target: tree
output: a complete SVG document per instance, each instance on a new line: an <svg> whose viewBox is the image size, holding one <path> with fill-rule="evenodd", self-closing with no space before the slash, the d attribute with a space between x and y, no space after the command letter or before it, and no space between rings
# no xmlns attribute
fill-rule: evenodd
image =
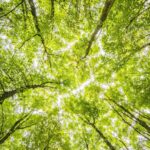
<svg viewBox="0 0 150 150"><path fill-rule="evenodd" d="M3 0L0 4L0 110L0 149L25 149L54 150L58 149L67 150L76 150L80 149L91 150L100 149L104 150L137 149L141 150L150 148L150 74L149 68L150 64L150 36L149 32L150 16L150 2L147 0L138 0L134 1L122 0L123 1L115 0L47 0Z"/></svg>

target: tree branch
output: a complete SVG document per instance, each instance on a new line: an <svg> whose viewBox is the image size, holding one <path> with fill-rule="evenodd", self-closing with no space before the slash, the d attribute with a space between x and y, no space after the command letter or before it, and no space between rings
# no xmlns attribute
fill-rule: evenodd
<svg viewBox="0 0 150 150"><path fill-rule="evenodd" d="M40 35L41 30L40 32L39 24L37 16L37 14L35 6L33 0L28 0L31 10L31 12L33 17L34 23L38 34L39 33Z"/></svg>
<svg viewBox="0 0 150 150"><path fill-rule="evenodd" d="M2 117L1 122L0 135L3 135L3 129L5 120L4 119L4 114L3 105L1 105L1 119Z"/></svg>
<svg viewBox="0 0 150 150"><path fill-rule="evenodd" d="M104 135L95 125L96 124L89 123L90 127L91 125L103 140L109 148L111 150L115 150L114 146L110 143L110 142Z"/></svg>
<svg viewBox="0 0 150 150"><path fill-rule="evenodd" d="M132 126L132 124L125 120L121 114L118 112L120 111L118 111L110 104L115 113L122 119L122 121L130 127L132 128L139 134L148 140L150 140L149 137L148 137L139 131L136 127Z"/></svg>
<svg viewBox="0 0 150 150"><path fill-rule="evenodd" d="M21 2L17 4L14 8L9 11L1 16L0 17L1 18L6 16L13 12L14 10L24 2L24 0L21 1Z"/></svg>
<svg viewBox="0 0 150 150"><path fill-rule="evenodd" d="M145 121L144 121L139 118L135 117L134 114L133 114L123 106L119 104L114 100L109 98L110 99L106 99L112 102L117 106L123 110L123 111L129 115L130 116L128 116L131 120L132 118L136 120L137 123L147 130L148 133L150 133L150 128Z"/></svg>
<svg viewBox="0 0 150 150"><path fill-rule="evenodd" d="M115 71L119 71L119 69L120 69L129 61L132 56L134 56L137 52L141 52L140 51L148 46L150 46L150 43L147 43L143 45L138 49L133 52L129 53L128 55L123 58L121 58L123 59L118 62L120 63L117 63L117 67L114 68Z"/></svg>
<svg viewBox="0 0 150 150"><path fill-rule="evenodd" d="M128 26L127 24L126 29L128 29L130 27L134 20L135 20L145 12L150 9L150 7L148 7L142 11L141 12L141 8L136 15L130 20ZM144 2L143 1L143 6L144 4L147 0Z"/></svg>
<svg viewBox="0 0 150 150"><path fill-rule="evenodd" d="M47 50L44 38L42 37L41 32L39 25L38 18L37 19L37 14L35 6L33 0L28 0L31 10L31 11L33 18L35 26L37 32L36 36L37 34L40 38L44 49L45 53L49 55L49 52L48 54Z"/></svg>
<svg viewBox="0 0 150 150"><path fill-rule="evenodd" d="M38 20L37 15L36 9L34 4L33 0L28 0L31 10L31 11L33 18L34 22L37 33L38 37L39 36L44 49L44 53L46 53L47 57L47 58L51 57L50 56L50 54L48 53L44 38L43 37L41 33L41 30L40 29ZM49 60L50 68L51 66L51 61L49 59L47 60Z"/></svg>
<svg viewBox="0 0 150 150"><path fill-rule="evenodd" d="M28 117L29 117L30 113L25 115L24 116L15 122L9 130L0 140L0 144L3 144L15 131L20 128L20 127Z"/></svg>
<svg viewBox="0 0 150 150"><path fill-rule="evenodd" d="M19 48L20 49L24 46L26 42L30 41L33 37L38 36L38 34L34 34L33 36L28 38L23 42Z"/></svg>
<svg viewBox="0 0 150 150"><path fill-rule="evenodd" d="M0 97L0 104L3 104L4 100L15 95L16 94L22 93L27 90L32 89L40 88L49 87L45 85L48 84L52 84L50 83L57 84L61 84L58 82L43 82L45 83L31 85L27 85L23 87L21 87L17 89L15 89L11 91L5 91Z"/></svg>
<svg viewBox="0 0 150 150"><path fill-rule="evenodd" d="M129 150L125 143L119 138L118 139L126 149L127 150Z"/></svg>
<svg viewBox="0 0 150 150"><path fill-rule="evenodd" d="M99 135L103 140L107 146L108 146L110 150L115 150L115 148L110 142L104 135L96 126L95 124L90 122L89 120L85 120L84 118L80 117L84 122L92 127Z"/></svg>
<svg viewBox="0 0 150 150"><path fill-rule="evenodd" d="M97 35L99 31L102 27L105 21L106 20L111 8L112 8L113 5L115 0L106 0L104 7L102 11L102 14L101 14L99 22L97 26L91 36L90 40L88 44L88 46L85 53L84 57L82 59L86 58L89 53L89 52L94 41L96 36Z"/></svg>
<svg viewBox="0 0 150 150"><path fill-rule="evenodd" d="M51 18L53 21L55 12L54 0L51 0Z"/></svg>

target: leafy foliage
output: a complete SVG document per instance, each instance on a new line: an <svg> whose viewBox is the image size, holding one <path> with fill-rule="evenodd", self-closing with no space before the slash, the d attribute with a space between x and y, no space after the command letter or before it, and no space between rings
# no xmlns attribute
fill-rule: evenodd
<svg viewBox="0 0 150 150"><path fill-rule="evenodd" d="M0 5L0 149L4 150L8 149L21 150L27 149L30 150L36 149L43 150L82 150L133 149L137 150L150 149L150 49L150 25L150 4L149 0L121 0L53 0L1 0Z"/></svg>

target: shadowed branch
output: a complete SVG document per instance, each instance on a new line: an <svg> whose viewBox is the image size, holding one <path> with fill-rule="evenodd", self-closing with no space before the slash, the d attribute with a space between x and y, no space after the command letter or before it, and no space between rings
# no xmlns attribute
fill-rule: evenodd
<svg viewBox="0 0 150 150"><path fill-rule="evenodd" d="M24 1L24 0L21 1L21 2L17 4L14 8L9 11L1 16L0 17L1 18L6 16L13 12L15 9L16 11L16 8L20 6Z"/></svg>
<svg viewBox="0 0 150 150"><path fill-rule="evenodd" d="M84 57L82 59L86 58L86 57L89 53L92 45L94 41L96 36L102 27L105 21L106 20L111 8L112 8L113 5L115 0L106 0L104 7L102 11L102 14L101 14L99 22L97 26L92 34L88 44L88 46L85 53Z"/></svg>

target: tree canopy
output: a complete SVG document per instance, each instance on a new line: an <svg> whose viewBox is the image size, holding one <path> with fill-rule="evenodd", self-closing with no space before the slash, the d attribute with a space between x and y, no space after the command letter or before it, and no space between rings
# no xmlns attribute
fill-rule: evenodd
<svg viewBox="0 0 150 150"><path fill-rule="evenodd" d="M0 149L3 150L104 150L150 150L150 0L1 0L0 5Z"/></svg>

